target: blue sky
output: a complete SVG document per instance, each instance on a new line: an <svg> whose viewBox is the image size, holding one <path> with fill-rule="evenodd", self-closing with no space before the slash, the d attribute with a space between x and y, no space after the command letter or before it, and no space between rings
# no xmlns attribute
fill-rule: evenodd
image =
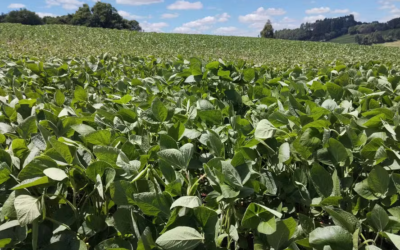
<svg viewBox="0 0 400 250"><path fill-rule="evenodd" d="M307 21L311 22L327 17L341 16L347 14L354 14L358 21L386 21L396 17L400 17L400 0L275 0L101 0L112 4L119 12L123 16L128 19L137 19L145 31L205 34L251 36L257 36L268 18L272 21L275 29L294 28ZM5 12L23 7L36 12L41 16L46 15L56 16L74 12L79 6L86 3L92 6L96 0L0 0L0 12Z"/></svg>

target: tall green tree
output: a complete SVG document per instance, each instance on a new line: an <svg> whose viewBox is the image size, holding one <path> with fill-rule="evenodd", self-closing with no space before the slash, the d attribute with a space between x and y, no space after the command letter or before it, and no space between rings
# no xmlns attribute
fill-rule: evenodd
<svg viewBox="0 0 400 250"><path fill-rule="evenodd" d="M91 26L92 18L92 13L90 9L89 5L85 4L77 10L73 16L71 22L73 25L90 26Z"/></svg>
<svg viewBox="0 0 400 250"><path fill-rule="evenodd" d="M39 25L43 24L43 20L34 12L30 11L26 9L19 9L21 10L17 10L9 12L4 19L4 22L13 23L19 23L27 25Z"/></svg>
<svg viewBox="0 0 400 250"><path fill-rule="evenodd" d="M274 29L270 20L268 20L263 29L260 33L261 37L268 38L274 38Z"/></svg>

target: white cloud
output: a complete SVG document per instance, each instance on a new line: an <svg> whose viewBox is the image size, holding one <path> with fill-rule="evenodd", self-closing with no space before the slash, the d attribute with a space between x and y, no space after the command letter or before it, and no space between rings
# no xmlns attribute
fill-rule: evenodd
<svg viewBox="0 0 400 250"><path fill-rule="evenodd" d="M250 23L249 27L252 28L257 29L261 29L265 24L268 20L274 21L273 20L272 16L278 16L283 15L287 12L283 9L279 8L279 9L275 8L271 8L265 9L261 7L254 12L243 16L239 16L239 21L243 23Z"/></svg>
<svg viewBox="0 0 400 250"><path fill-rule="evenodd" d="M181 26L186 27L192 28L196 27L200 27L214 24L218 22L226 22L229 18L230 16L226 13L222 13L224 14L213 16L208 16L201 19L200 19L186 23L185 23Z"/></svg>
<svg viewBox="0 0 400 250"><path fill-rule="evenodd" d="M161 17L163 19L171 19L179 17L179 14L177 13L164 13L166 14L162 14Z"/></svg>
<svg viewBox="0 0 400 250"><path fill-rule="evenodd" d="M265 22L270 19L271 19L271 16L278 15L283 15L287 12L285 10L281 9L277 9L273 8L265 9L263 7L259 7L255 12L243 16L239 16L239 21L243 23L248 23Z"/></svg>
<svg viewBox="0 0 400 250"><path fill-rule="evenodd" d="M330 12L332 10L328 7L321 7L319 8L315 8L307 10L306 9L306 14L321 14Z"/></svg>
<svg viewBox="0 0 400 250"><path fill-rule="evenodd" d="M207 17L193 21L186 23L185 23L181 26L186 27L187 27L191 28L204 26L205 25L209 25L217 22L217 21L216 17L211 16L207 16Z"/></svg>
<svg viewBox="0 0 400 250"><path fill-rule="evenodd" d="M395 8L391 10L390 13L394 14L395 15L400 15L400 9L399 8Z"/></svg>
<svg viewBox="0 0 400 250"><path fill-rule="evenodd" d="M178 27L173 30L174 33L178 33L193 34L198 34L202 33L198 30L193 29L188 27L186 27L180 26L182 27Z"/></svg>
<svg viewBox="0 0 400 250"><path fill-rule="evenodd" d="M350 12L349 14L353 15L357 21L357 19L360 19L361 15L360 13L356 12Z"/></svg>
<svg viewBox="0 0 400 250"><path fill-rule="evenodd" d="M228 21L231 16L227 13L224 13L220 15L218 15L217 14L218 22L224 22Z"/></svg>
<svg viewBox="0 0 400 250"><path fill-rule="evenodd" d="M160 3L164 2L164 0L116 0L117 5L118 4L133 5L146 5Z"/></svg>
<svg viewBox="0 0 400 250"><path fill-rule="evenodd" d="M37 12L36 13L37 15L42 18L47 16L52 17L56 17L57 15L51 13Z"/></svg>
<svg viewBox="0 0 400 250"><path fill-rule="evenodd" d="M259 33L259 31L258 30L240 29L236 27L230 26L228 27L222 27L218 28L211 33L217 35L232 36L251 37L256 37Z"/></svg>
<svg viewBox="0 0 400 250"><path fill-rule="evenodd" d="M154 23L150 23L146 21L142 22L141 21L140 25L144 31L149 32L162 32L162 28L168 27L169 25L167 23L163 22Z"/></svg>
<svg viewBox="0 0 400 250"><path fill-rule="evenodd" d="M78 0L46 0L47 7L58 6L62 6L64 9L69 10L73 10L77 9L83 5L85 3Z"/></svg>
<svg viewBox="0 0 400 250"><path fill-rule="evenodd" d="M226 22L231 17L228 13L225 13L214 16L208 16L201 19L196 20L182 24L182 26L174 29L174 32L181 33L191 33L196 34L203 33L201 32L207 30L211 29L214 24L219 23Z"/></svg>
<svg viewBox="0 0 400 250"><path fill-rule="evenodd" d="M304 17L303 21L307 23L307 22L309 23L313 23L317 21L317 20L321 20L325 19L325 16L323 15L318 15L314 16L308 16Z"/></svg>
<svg viewBox="0 0 400 250"><path fill-rule="evenodd" d="M212 32L215 34L222 35L231 35L235 32L239 30L237 29L239 28L231 26L229 27L222 27L218 28Z"/></svg>
<svg viewBox="0 0 400 250"><path fill-rule="evenodd" d="M182 0L178 1L176 1L176 2L168 6L167 8L171 10L195 10L204 8L202 3L198 1L199 2L190 2Z"/></svg>
<svg viewBox="0 0 400 250"><path fill-rule="evenodd" d="M119 15L120 15L126 19L130 20L145 19L151 19L152 17L151 15L147 16L145 16L133 15L128 12L124 11L120 10L122 11L118 11Z"/></svg>
<svg viewBox="0 0 400 250"><path fill-rule="evenodd" d="M8 8L13 9L17 9L23 8L27 7L23 4L17 3L13 3L9 5Z"/></svg>
<svg viewBox="0 0 400 250"><path fill-rule="evenodd" d="M350 10L348 9L336 9L332 11L331 12L331 13L338 14L346 14L350 12Z"/></svg>

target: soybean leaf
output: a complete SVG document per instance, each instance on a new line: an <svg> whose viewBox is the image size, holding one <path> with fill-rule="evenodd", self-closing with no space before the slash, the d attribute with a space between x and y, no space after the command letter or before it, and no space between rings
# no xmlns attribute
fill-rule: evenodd
<svg viewBox="0 0 400 250"><path fill-rule="evenodd" d="M162 249L169 250L191 250L197 247L204 239L202 235L196 230L192 228L188 227L179 226L162 234L158 239L157 237L156 244L159 245Z"/></svg>

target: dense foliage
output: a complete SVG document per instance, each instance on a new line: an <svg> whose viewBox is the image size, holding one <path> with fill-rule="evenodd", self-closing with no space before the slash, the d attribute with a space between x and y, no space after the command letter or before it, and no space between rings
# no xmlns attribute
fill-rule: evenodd
<svg viewBox="0 0 400 250"><path fill-rule="evenodd" d="M399 90L400 76L398 67L378 62L322 64L318 67L292 65L276 67L249 64L239 59L233 63L221 60L205 62L195 58L167 60L105 54L99 57L38 60L33 57L3 57L0 63L0 159L0 247L22 249L68 250L101 249L252 249L383 250L400 249L400 200Z"/></svg>
<svg viewBox="0 0 400 250"><path fill-rule="evenodd" d="M359 34L355 35L355 42L361 45L369 45L382 43L391 42L395 41L400 40L400 29L390 29L392 30L381 31L377 31L373 33L367 34Z"/></svg>
<svg viewBox="0 0 400 250"><path fill-rule="evenodd" d="M178 54L188 58L196 56L209 60L223 58L227 60L237 60L242 59L250 62L284 66L298 64L315 65L319 67L329 61L338 60L349 63L362 62L373 60L384 61L388 63L400 64L400 49L396 48L376 47L313 42L303 42L274 39L262 39L247 37L232 37L159 33L132 32L107 29L96 29L79 26L47 25L39 26L29 26L10 24L0 24L0 55L32 55L46 59L50 57L59 57L90 56L106 53L142 56L154 55L160 58L168 59L175 58Z"/></svg>
<svg viewBox="0 0 400 250"><path fill-rule="evenodd" d="M11 11L7 14L3 14L3 18L0 18L0 22L14 23L18 23L26 25L41 25L43 24L43 20L34 12L24 9L19 10Z"/></svg>
<svg viewBox="0 0 400 250"><path fill-rule="evenodd" d="M142 29L136 20L125 20L111 4L97 1L91 9L88 4L84 4L73 14L69 14L55 17L47 16L41 18L34 12L24 9L12 11L7 14L2 14L0 17L0 22L13 23L19 23L29 25L56 24L60 24L75 25L91 27L97 27L113 29L123 29L139 31Z"/></svg>
<svg viewBox="0 0 400 250"><path fill-rule="evenodd" d="M264 38L274 38L274 29L270 20L268 20L264 26L263 30L260 32L260 36Z"/></svg>
<svg viewBox="0 0 400 250"><path fill-rule="evenodd" d="M357 25L361 23L355 20L354 15L345 16L336 18L326 18L323 20L318 20L314 23L304 23L297 29L286 29L280 30L275 32L275 37L280 39L299 40L322 41L327 41L340 36L347 34L349 28Z"/></svg>
<svg viewBox="0 0 400 250"><path fill-rule="evenodd" d="M326 18L323 20L318 20L314 23L304 23L297 29L285 29L275 32L275 37L281 39L298 40L321 41L329 41L335 38L349 34L350 35L354 35L354 42L363 45L368 45L389 42L400 40L400 18L396 18L384 23L377 22L367 23L356 22L353 15L348 16L333 18Z"/></svg>

